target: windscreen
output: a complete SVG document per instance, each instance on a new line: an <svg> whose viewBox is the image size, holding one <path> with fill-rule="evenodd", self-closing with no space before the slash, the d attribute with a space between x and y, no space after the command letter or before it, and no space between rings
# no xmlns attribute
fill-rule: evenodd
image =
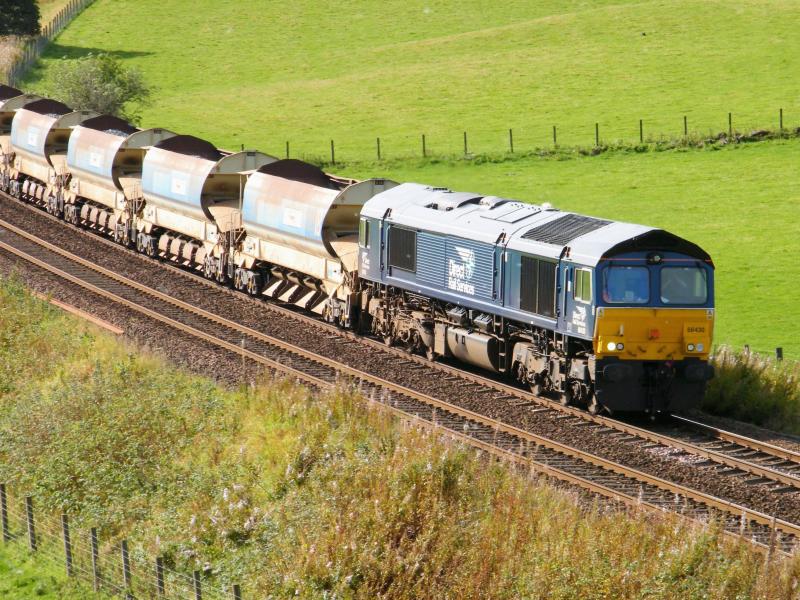
<svg viewBox="0 0 800 600"><path fill-rule="evenodd" d="M700 305L706 303L708 298L708 283L706 270L695 266L689 267L665 267L660 270L660 299L663 304Z"/></svg>
<svg viewBox="0 0 800 600"><path fill-rule="evenodd" d="M610 266L603 271L602 292L604 301L609 303L630 304L646 304L649 300L649 272L646 267L638 266Z"/></svg>

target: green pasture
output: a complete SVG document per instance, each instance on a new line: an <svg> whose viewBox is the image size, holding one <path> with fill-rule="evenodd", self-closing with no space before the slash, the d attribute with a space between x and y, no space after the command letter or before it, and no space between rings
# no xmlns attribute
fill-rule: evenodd
<svg viewBox="0 0 800 600"><path fill-rule="evenodd" d="M463 161L422 162L402 161L380 165L352 166L347 175L362 177L381 175L403 181L417 181L537 202L549 202L558 208L664 228L700 244L713 256L716 267L717 317L716 340L738 346L746 344L760 352L773 352L775 347L783 347L787 357L800 358L800 311L793 290L800 275L800 219L797 212L800 205L800 140L787 140L732 146L722 150L700 150L657 152L638 154L614 153L563 160L531 158L479 164Z"/></svg>
<svg viewBox="0 0 800 600"><path fill-rule="evenodd" d="M379 135L388 154L419 152L422 132L432 152L456 152L463 147L462 131L468 130L471 151L506 149L508 128L514 128L517 148L552 143L552 125L557 125L560 144L591 144L596 121L605 140L638 139L638 120L644 118L646 135L680 135L686 114L690 131L727 130L727 112L733 112L735 128L777 126L778 108L784 108L787 123L800 123L800 38L797 34L800 4L789 0L622 0L510 2L415 0L315 2L308 0L136 0L98 0L63 33L45 55L45 69L30 76L27 83L36 88L55 58L109 50L142 70L159 91L152 106L143 115L144 124L165 126L203 136L224 147L251 146L281 154L288 139L294 152L324 154L334 138L340 157L372 156Z"/></svg>
<svg viewBox="0 0 800 600"><path fill-rule="evenodd" d="M800 3L781 0L719 2L706 0L617 1L465 2L348 0L341 2L196 0L138 1L97 0L57 39L24 86L47 93L51 68L60 57L107 51L138 67L158 90L142 118L142 126L162 126L210 139L222 148L255 147L283 157L288 140L292 157L325 158L335 139L338 170L357 176L382 175L552 203L561 208L665 227L708 248L718 266L718 340L769 352L782 345L788 356L800 357L800 331L791 290L800 271L794 263L800 229L795 212L800 191L797 140L750 144L733 149L634 153L612 152L595 157L513 158L502 154L508 146L508 128L513 128L516 153L552 145L552 125L558 125L558 144L592 146L598 122L602 141L637 142L641 117L646 138L682 136L684 114L691 134L727 130L730 111L734 129L777 128L779 107L784 109L785 127L800 125L800 35L796 35ZM447 159L419 160L423 132L429 154L452 157L463 153L463 131L467 131L470 153L493 153L498 162ZM376 137L380 137L384 162L374 162Z"/></svg>
<svg viewBox="0 0 800 600"><path fill-rule="evenodd" d="M93 593L89 587L74 580L68 580L63 565L58 563L57 559L50 555L34 555L27 550L24 539L0 545L0 597L9 600L22 600L36 598L43 600L86 600L90 598L95 600L108 599L106 595Z"/></svg>

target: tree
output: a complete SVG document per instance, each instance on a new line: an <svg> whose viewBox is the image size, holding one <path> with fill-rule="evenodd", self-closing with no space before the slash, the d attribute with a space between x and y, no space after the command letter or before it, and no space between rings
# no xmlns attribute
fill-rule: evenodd
<svg viewBox="0 0 800 600"><path fill-rule="evenodd" d="M0 19L0 36L8 35L29 36L38 35L40 32L40 13L37 0L0 0L0 15L2 15L2 19Z"/></svg>
<svg viewBox="0 0 800 600"><path fill-rule="evenodd" d="M82 58L72 59L63 58L54 70L53 79L54 96L77 110L91 110L104 114L109 114L123 118L135 123L139 117L138 112L130 104L146 105L151 95L151 88L145 83L141 72L134 68L125 68L119 59L106 53L96 55L90 54Z"/></svg>

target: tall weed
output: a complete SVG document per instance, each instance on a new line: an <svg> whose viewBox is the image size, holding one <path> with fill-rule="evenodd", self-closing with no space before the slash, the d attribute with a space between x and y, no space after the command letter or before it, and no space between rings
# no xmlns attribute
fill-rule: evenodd
<svg viewBox="0 0 800 600"><path fill-rule="evenodd" d="M702 406L707 412L751 423L771 429L800 435L800 363L788 360L778 361L774 358L743 351L739 351L723 346L715 353L713 361L716 370L715 377L710 383Z"/></svg>

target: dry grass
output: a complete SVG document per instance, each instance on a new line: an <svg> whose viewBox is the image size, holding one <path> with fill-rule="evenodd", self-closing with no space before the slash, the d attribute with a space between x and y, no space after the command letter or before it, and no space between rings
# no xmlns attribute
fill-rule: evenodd
<svg viewBox="0 0 800 600"><path fill-rule="evenodd" d="M709 412L756 424L771 429L800 435L800 362L792 360L777 361L774 357L734 350L724 345L715 354L716 377L711 382L702 407Z"/></svg>
<svg viewBox="0 0 800 600"><path fill-rule="evenodd" d="M0 81L6 81L6 77L20 52L24 43L23 38L15 36L0 36Z"/></svg>

